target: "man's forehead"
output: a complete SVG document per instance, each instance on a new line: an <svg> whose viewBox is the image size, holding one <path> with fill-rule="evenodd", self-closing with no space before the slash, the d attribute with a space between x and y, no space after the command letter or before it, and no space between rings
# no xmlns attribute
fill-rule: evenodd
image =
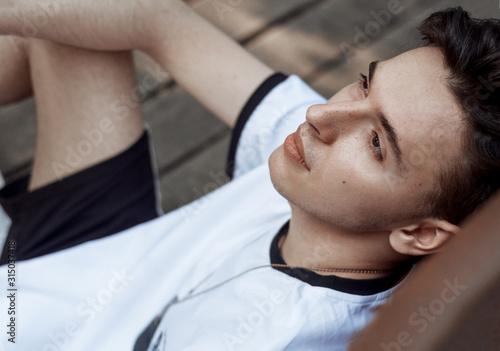
<svg viewBox="0 0 500 351"><path fill-rule="evenodd" d="M425 47L408 51L389 60L378 62L377 67L376 79L372 82L371 91L385 108L392 109L391 113L385 111L388 116L403 120L412 117L417 122L433 122L440 125L451 123L456 123L462 114L462 110L455 97L449 87L448 81L449 71L444 65L443 56L438 48L430 47Z"/></svg>
<svg viewBox="0 0 500 351"><path fill-rule="evenodd" d="M442 55L439 49L431 47L425 47L406 52L392 59L378 63L375 76L371 86L373 95L383 112L396 130L404 157L404 162L413 165L418 164L430 158L440 158L444 156L444 148L458 150L460 144L462 120L463 113L448 85L448 71L444 64Z"/></svg>
<svg viewBox="0 0 500 351"><path fill-rule="evenodd" d="M379 70L386 74L393 73L401 78L409 78L424 83L428 81L436 83L439 82L441 87L445 87L449 72L445 65L444 57L440 49L433 47L422 47L405 52L388 60L382 61L379 64Z"/></svg>

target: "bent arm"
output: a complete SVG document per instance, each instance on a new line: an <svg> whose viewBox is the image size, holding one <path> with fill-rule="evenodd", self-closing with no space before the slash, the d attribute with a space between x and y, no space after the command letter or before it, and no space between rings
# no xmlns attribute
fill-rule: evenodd
<svg viewBox="0 0 500 351"><path fill-rule="evenodd" d="M272 72L270 68L249 53L237 43L201 17L180 1L171 1L172 12L166 12L165 21L161 21L158 30L159 39L157 43L146 48L146 52L161 64L174 78L183 87L206 107L223 120L229 126L233 127L240 111L250 96L255 90Z"/></svg>
<svg viewBox="0 0 500 351"><path fill-rule="evenodd" d="M32 36L90 49L115 51L119 50L138 49L144 51L156 60L173 76L176 81L205 106L230 126L234 126L237 117L245 102L261 82L273 72L270 68L254 57L230 38L194 12L180 0L14 0L0 0L0 29L0 33L13 33L19 35ZM37 26L43 16L48 24Z"/></svg>

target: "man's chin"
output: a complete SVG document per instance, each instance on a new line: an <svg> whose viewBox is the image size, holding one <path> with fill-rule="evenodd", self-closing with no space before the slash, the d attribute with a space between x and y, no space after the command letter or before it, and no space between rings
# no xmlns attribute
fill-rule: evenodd
<svg viewBox="0 0 500 351"><path fill-rule="evenodd" d="M278 166L279 162L279 153L281 148L282 153L283 145L281 145L281 146L274 150L270 156L268 160L268 165L271 176L271 179L273 182L274 185L273 174L276 174Z"/></svg>
<svg viewBox="0 0 500 351"><path fill-rule="evenodd" d="M274 187L279 194L288 200L287 191L288 186L290 185L289 172L286 167L286 162L283 148L283 144L273 152L269 158L268 162L270 174L271 181Z"/></svg>

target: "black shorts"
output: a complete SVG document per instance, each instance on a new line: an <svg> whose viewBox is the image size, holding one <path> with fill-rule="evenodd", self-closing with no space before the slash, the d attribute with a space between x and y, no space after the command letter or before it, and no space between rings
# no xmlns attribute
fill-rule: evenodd
<svg viewBox="0 0 500 351"><path fill-rule="evenodd" d="M29 175L8 185L0 191L0 203L12 221L7 240L16 240L16 260L21 261L60 251L91 240L98 239L119 232L146 221L156 218L160 214L159 199L156 183L156 173L149 146L148 135L146 131L141 138L128 149L116 156L92 167L31 192L27 191ZM7 259L5 244L0 260L0 264L5 264Z"/></svg>

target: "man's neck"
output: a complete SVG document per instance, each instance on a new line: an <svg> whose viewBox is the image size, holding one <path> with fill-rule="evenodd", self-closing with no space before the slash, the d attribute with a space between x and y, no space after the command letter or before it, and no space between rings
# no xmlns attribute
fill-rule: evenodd
<svg viewBox="0 0 500 351"><path fill-rule="evenodd" d="M391 248L389 241L389 232L360 233L345 231L318 219L292 205L292 215L288 232L281 242L280 249L284 261L291 266L310 268L336 268L380 270L389 270L398 266L410 257L398 253ZM355 273L330 273L338 276L355 279L370 279L389 275L390 271L382 273L371 274Z"/></svg>

